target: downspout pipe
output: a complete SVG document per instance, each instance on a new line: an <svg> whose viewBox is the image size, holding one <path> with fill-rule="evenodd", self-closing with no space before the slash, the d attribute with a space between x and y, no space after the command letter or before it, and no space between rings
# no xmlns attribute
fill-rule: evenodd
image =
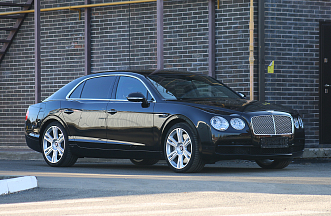
<svg viewBox="0 0 331 216"><path fill-rule="evenodd" d="M164 69L164 51L163 42L164 38L163 31L163 15L164 9L163 4L163 0L157 0L157 69L160 70Z"/></svg>
<svg viewBox="0 0 331 216"><path fill-rule="evenodd" d="M35 103L37 103L41 102L41 55L40 36L40 2L39 0L35 0L34 3L34 8L36 9L36 13L34 13L34 21L35 27L34 31L35 37Z"/></svg>
<svg viewBox="0 0 331 216"><path fill-rule="evenodd" d="M250 100L254 100L254 13L253 0L251 0L250 3L250 21L249 25L250 35L250 44L249 48L250 56L249 54L250 70Z"/></svg>
<svg viewBox="0 0 331 216"><path fill-rule="evenodd" d="M263 102L265 102L265 0L259 0L258 5L258 44L259 50L258 54L259 72L259 100Z"/></svg>
<svg viewBox="0 0 331 216"><path fill-rule="evenodd" d="M215 0L209 0L208 5L209 16L208 20L209 28L209 48L208 52L209 58L209 71L208 75L215 78L215 65L216 67L215 60L216 53L215 40Z"/></svg>
<svg viewBox="0 0 331 216"><path fill-rule="evenodd" d="M85 75L87 75L91 74L91 8L85 8L85 26L84 30L85 36L84 41L85 45L84 49L85 55ZM90 0L85 0L85 4L89 4L90 2Z"/></svg>

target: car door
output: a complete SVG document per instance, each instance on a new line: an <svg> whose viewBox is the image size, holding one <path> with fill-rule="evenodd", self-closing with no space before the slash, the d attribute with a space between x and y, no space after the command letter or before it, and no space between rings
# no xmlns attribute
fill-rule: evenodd
<svg viewBox="0 0 331 216"><path fill-rule="evenodd" d="M71 131L74 131L74 137L72 137L77 144L81 147L90 148L105 148L107 143L106 126L107 110L106 110L114 84L116 77L114 76L99 76L95 77L89 78L82 83L82 87L78 86L82 89L80 94L75 92L71 94L76 96L72 97L69 103L73 104L76 109L67 109L67 112L72 112L72 114L68 113L66 119L67 122L70 115L73 115L75 119L79 116L79 120L75 120L76 124L71 126Z"/></svg>
<svg viewBox="0 0 331 216"><path fill-rule="evenodd" d="M76 137L79 133L79 123L81 115L81 108L82 104L80 100L80 98L81 92L85 84L85 81L83 81L80 83L72 90L64 101L61 101L61 105L62 115L68 129L68 138L69 142L75 142L76 138Z"/></svg>
<svg viewBox="0 0 331 216"><path fill-rule="evenodd" d="M154 105L153 98L150 92L141 80L132 76L119 76L117 88L114 95L115 99L110 102L107 107L108 114L107 123L107 136L110 148L122 150L152 150L154 147L153 128L154 122L153 115ZM126 97L132 92L141 92L149 102L149 105L143 107L141 102L134 102L128 101Z"/></svg>

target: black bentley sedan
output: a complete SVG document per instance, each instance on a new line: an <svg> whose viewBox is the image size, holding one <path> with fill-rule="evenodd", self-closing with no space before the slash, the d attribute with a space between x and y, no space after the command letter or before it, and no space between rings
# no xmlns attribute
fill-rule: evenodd
<svg viewBox="0 0 331 216"><path fill-rule="evenodd" d="M289 165L293 157L300 156L303 152L305 141L304 127L299 113L287 107L246 100L243 96L213 78L195 73L172 71L128 71L126 72L111 72L97 73L79 78L66 85L41 103L30 105L26 115L25 133L27 145L35 151L41 152L47 164L51 166L72 166L78 158L85 157L112 158L127 158L137 165L152 165L164 158L171 169L176 172L199 172L205 164L228 159L243 159L254 160L263 168L271 168L280 169Z"/></svg>

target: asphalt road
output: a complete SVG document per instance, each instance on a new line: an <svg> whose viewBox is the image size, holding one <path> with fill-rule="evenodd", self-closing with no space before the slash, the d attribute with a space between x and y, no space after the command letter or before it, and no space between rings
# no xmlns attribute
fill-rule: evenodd
<svg viewBox="0 0 331 216"><path fill-rule="evenodd" d="M127 160L117 160L105 162L90 162L78 161L75 166L67 168L53 168L48 166L42 161L14 161L0 160L0 176L35 175L38 180L38 188L9 195L0 196L0 215L156 215L234 215L239 216L314 215L331 215L331 161L316 162L312 161L302 161L294 163L282 170L264 170L258 167L255 163L247 161L226 161L206 166L202 172L190 174L180 174L174 173L162 162L150 167L138 167L132 164Z"/></svg>

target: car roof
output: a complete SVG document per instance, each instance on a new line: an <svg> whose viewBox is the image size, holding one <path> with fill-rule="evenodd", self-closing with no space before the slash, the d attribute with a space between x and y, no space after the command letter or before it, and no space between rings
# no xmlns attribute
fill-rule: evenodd
<svg viewBox="0 0 331 216"><path fill-rule="evenodd" d="M46 99L44 100L55 100L64 98L72 88L74 88L78 83L87 78L92 77L90 78L101 75L120 74L139 74L143 76L147 77L151 75L163 75L161 76L168 75L190 75L188 76L197 75L202 75L198 73L189 72L185 71L169 70L117 70L115 71L103 71L92 73L88 75L78 78L72 81L61 88L56 92Z"/></svg>
<svg viewBox="0 0 331 216"><path fill-rule="evenodd" d="M107 71L102 71L91 74L91 75L95 74L99 74L101 73L105 74L118 73L134 73L139 74L144 76L155 75L157 74L160 75L170 74L175 75L201 75L201 74L190 72L185 71L167 70L152 70L148 69L150 70L125 70Z"/></svg>

